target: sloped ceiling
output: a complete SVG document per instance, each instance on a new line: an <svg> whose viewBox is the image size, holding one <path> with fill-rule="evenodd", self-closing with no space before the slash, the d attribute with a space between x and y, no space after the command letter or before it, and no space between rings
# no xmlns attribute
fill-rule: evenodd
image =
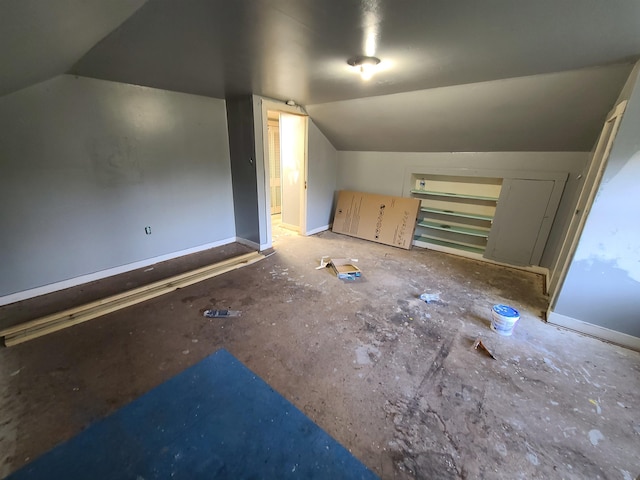
<svg viewBox="0 0 640 480"><path fill-rule="evenodd" d="M0 96L67 72L74 63L101 39L116 28L142 5L144 0L57 0L0 0L0 84Z"/></svg>
<svg viewBox="0 0 640 480"><path fill-rule="evenodd" d="M75 74L223 98L229 94L250 92L281 99L293 99L303 105L569 70L621 62L640 54L640 2L636 0L540 0L521 2L510 0L468 1L432 0L191 0L184 2L169 0L151 0L126 22L98 44L70 70ZM389 66L367 83L351 72L346 60L353 55L365 53L367 38L373 38L371 50Z"/></svg>
<svg viewBox="0 0 640 480"><path fill-rule="evenodd" d="M535 118L545 117L542 112L563 112L562 120L573 119L572 133L562 140L549 133L537 145L581 150L594 141L593 136L624 82L624 71L640 54L640 2L636 0L538 0L518 3L512 0L462 1L438 0L149 0L140 7L142 0L0 0L0 59L3 63L1 94L65 71L79 75L220 98L233 95L253 93L284 100L292 99L316 112L321 127L339 147L370 150L373 129L363 127L347 135L334 126L343 101L412 92L422 105L436 103L440 106L425 110L424 116L443 111L461 112L473 105L473 115L451 115L424 122L420 135L434 138L442 130L475 132L497 108L531 135L503 136L499 142L495 123L492 140L482 140L475 134L429 143L413 142L414 148L459 150L510 149L526 150L546 128L530 129L533 121L525 108L536 107ZM350 56L371 52L382 59L384 69L366 83L345 63ZM500 87L486 87L485 82L531 76L530 80L514 81L504 92L515 104L498 99ZM381 104L392 116L401 111L392 101L376 100L352 103L365 111ZM571 87L555 85L551 78L580 82ZM560 77L546 77L542 74L587 69ZM576 106L595 98L593 107L576 110ZM381 147L397 150L405 149L399 142ZM592 67L599 66L611 66L593 73Z"/></svg>
<svg viewBox="0 0 640 480"><path fill-rule="evenodd" d="M471 84L439 88L308 106L306 110L338 150L399 151L415 152L427 151L590 151L601 129L605 116L615 101L631 69L630 65L624 64Z"/></svg>

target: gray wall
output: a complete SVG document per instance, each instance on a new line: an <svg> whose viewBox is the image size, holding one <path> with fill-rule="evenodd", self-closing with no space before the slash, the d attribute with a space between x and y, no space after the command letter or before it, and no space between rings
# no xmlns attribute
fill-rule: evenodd
<svg viewBox="0 0 640 480"><path fill-rule="evenodd" d="M230 238L235 236L228 144L224 101L220 100L104 81L64 75L0 98L0 226L0 296ZM152 235L145 235L144 226L152 226Z"/></svg>
<svg viewBox="0 0 640 480"><path fill-rule="evenodd" d="M612 148L602 181L588 217L575 254L554 309L555 313L637 337L640 337L640 138L640 81L637 77L638 65L631 78L630 88L624 88L620 99L628 98L628 103Z"/></svg>
<svg viewBox="0 0 640 480"><path fill-rule="evenodd" d="M586 152L494 152L472 153L418 153L396 152L352 152L338 151L338 165L337 188L391 195L402 196L406 172L413 167L423 168L435 168L486 169L510 172L565 172L569 175L561 201L541 261L541 266L548 267L552 265L568 225L569 216L572 212L577 199L578 175L582 173L590 154Z"/></svg>
<svg viewBox="0 0 640 480"><path fill-rule="evenodd" d="M258 205L257 176L255 156L255 146L253 98L249 95L226 99L229 143L233 188L233 198L235 209L235 217L236 233L238 237L258 244L260 243L260 236L258 218Z"/></svg>
<svg viewBox="0 0 640 480"><path fill-rule="evenodd" d="M306 231L310 232L327 226L332 222L333 202L336 189L338 152L310 118L308 128L308 169L307 212Z"/></svg>

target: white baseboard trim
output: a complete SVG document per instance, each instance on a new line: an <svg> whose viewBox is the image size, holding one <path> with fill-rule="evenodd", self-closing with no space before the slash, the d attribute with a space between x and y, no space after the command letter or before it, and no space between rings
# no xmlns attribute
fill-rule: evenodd
<svg viewBox="0 0 640 480"><path fill-rule="evenodd" d="M640 351L640 338L636 337L600 326L582 321L574 318L550 311L546 322L572 330L603 340L628 348L638 351Z"/></svg>
<svg viewBox="0 0 640 480"><path fill-rule="evenodd" d="M249 247L258 251L262 250L261 245L255 242L239 237L235 237L236 242Z"/></svg>
<svg viewBox="0 0 640 480"><path fill-rule="evenodd" d="M6 305L31 298L87 283L152 265L168 260L210 249L231 243L237 240L235 237L225 239L155 257L99 271L46 285L0 297L0 306Z"/></svg>
<svg viewBox="0 0 640 480"><path fill-rule="evenodd" d="M324 226L323 226L307 231L305 235L307 235L307 236L316 234L330 229L331 227L331 225L329 224Z"/></svg>
<svg viewBox="0 0 640 480"><path fill-rule="evenodd" d="M292 231L296 233L300 233L300 227L295 225L289 224L282 222L284 223L280 223L279 227Z"/></svg>
<svg viewBox="0 0 640 480"><path fill-rule="evenodd" d="M527 266L523 266L513 265L501 262L490 260L483 257L483 261L485 261L493 264L515 269L526 271L538 274L544 277L545 283L545 292L546 290L546 281L548 277L549 273L548 268L535 265Z"/></svg>

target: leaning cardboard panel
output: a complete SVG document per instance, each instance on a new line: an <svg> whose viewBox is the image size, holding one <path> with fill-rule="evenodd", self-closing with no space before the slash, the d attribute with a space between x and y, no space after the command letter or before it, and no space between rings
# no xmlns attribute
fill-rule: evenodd
<svg viewBox="0 0 640 480"><path fill-rule="evenodd" d="M333 232L344 234L384 244L408 249L411 247L420 203L419 199L399 197L348 191L340 191L333 223Z"/></svg>

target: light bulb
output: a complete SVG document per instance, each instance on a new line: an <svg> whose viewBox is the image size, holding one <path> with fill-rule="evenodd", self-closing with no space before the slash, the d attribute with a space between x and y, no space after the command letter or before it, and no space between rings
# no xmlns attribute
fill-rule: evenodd
<svg viewBox="0 0 640 480"><path fill-rule="evenodd" d="M371 79L373 75L374 66L373 65L363 64L360 68L361 78L366 81Z"/></svg>

